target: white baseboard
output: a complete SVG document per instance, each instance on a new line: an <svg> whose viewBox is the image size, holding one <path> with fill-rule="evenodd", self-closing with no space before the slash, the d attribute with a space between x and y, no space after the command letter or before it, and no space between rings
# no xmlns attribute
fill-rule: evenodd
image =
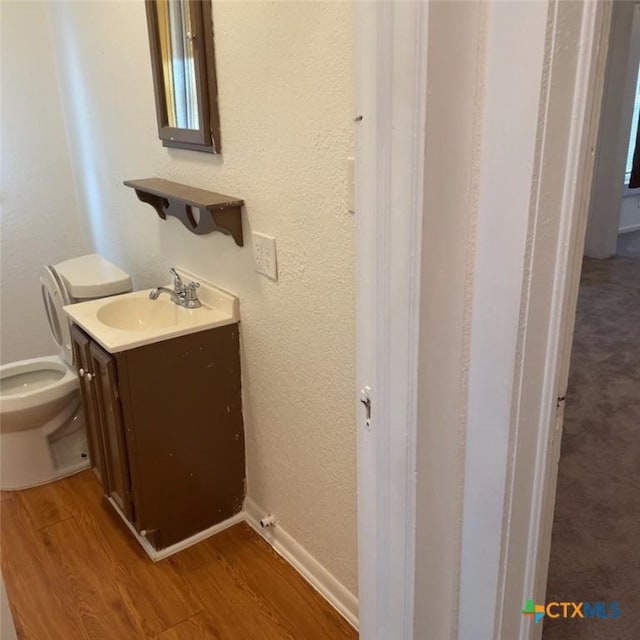
<svg viewBox="0 0 640 640"><path fill-rule="evenodd" d="M245 513L241 512L217 524L163 549L157 550L142 536L138 532L129 521L111 497L106 498L114 508L118 514L152 561L157 562L196 544L212 536L245 520Z"/></svg>
<svg viewBox="0 0 640 640"><path fill-rule="evenodd" d="M357 630L358 626L358 599L347 589L290 535L278 525L264 529L259 522L267 513L249 498L245 498L245 518L247 523L262 537L290 564Z"/></svg>
<svg viewBox="0 0 640 640"><path fill-rule="evenodd" d="M624 227L619 228L618 233L619 234L623 234L633 232L640 230L640 223L636 223L638 224L634 224L628 225Z"/></svg>

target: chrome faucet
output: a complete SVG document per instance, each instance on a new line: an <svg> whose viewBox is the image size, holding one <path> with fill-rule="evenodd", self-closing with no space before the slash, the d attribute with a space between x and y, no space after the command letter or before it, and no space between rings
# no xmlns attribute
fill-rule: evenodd
<svg viewBox="0 0 640 640"><path fill-rule="evenodd" d="M149 294L149 299L156 300L163 292L170 295L172 301L178 305L189 309L193 309L201 307L201 303L197 295L197 288L201 285L197 282L191 282L185 285L177 271L173 267L169 270L174 279L174 288L170 289L166 287L158 287L151 290Z"/></svg>
<svg viewBox="0 0 640 640"><path fill-rule="evenodd" d="M185 291L185 286L180 276L174 267L172 267L168 270L174 279L174 290L178 295L182 295Z"/></svg>

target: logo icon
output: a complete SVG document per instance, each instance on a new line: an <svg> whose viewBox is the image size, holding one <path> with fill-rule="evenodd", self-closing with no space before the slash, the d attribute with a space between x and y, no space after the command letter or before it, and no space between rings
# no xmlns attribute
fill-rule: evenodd
<svg viewBox="0 0 640 640"><path fill-rule="evenodd" d="M533 600L529 599L526 603L525 609L522 610L522 614L532 619L533 619L534 623L538 623L545 615L545 605L536 605Z"/></svg>
<svg viewBox="0 0 640 640"><path fill-rule="evenodd" d="M525 608L522 610L522 614L533 620L536 624L545 617L552 619L562 618L567 619L571 618L584 619L619 619L621 615L620 601L610 602L588 602L584 601L578 602L551 602L544 605L535 604L533 600L527 600Z"/></svg>

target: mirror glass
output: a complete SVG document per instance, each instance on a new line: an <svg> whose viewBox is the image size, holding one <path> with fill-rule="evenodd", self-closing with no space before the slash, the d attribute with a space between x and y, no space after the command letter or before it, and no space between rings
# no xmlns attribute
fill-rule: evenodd
<svg viewBox="0 0 640 640"><path fill-rule="evenodd" d="M178 0L158 0L157 5L160 47L164 84L169 90L165 92L168 126L186 129L200 129L199 121L195 65L194 32L189 2Z"/></svg>

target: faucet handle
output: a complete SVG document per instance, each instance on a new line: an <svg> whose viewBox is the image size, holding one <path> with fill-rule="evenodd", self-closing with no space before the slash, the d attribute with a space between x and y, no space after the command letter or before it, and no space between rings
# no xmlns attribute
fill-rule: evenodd
<svg viewBox="0 0 640 640"><path fill-rule="evenodd" d="M201 303L198 298L196 289L200 287L200 282L190 282L185 286L184 297L184 306L191 309L200 307Z"/></svg>
<svg viewBox="0 0 640 640"><path fill-rule="evenodd" d="M180 276L174 267L172 267L168 270L174 279L174 286L175 292L179 294L185 292L185 286Z"/></svg>
<svg viewBox="0 0 640 640"><path fill-rule="evenodd" d="M187 284L185 288L185 295L186 299L190 299L194 300L198 298L197 297L196 289L200 287L200 283L192 281Z"/></svg>

